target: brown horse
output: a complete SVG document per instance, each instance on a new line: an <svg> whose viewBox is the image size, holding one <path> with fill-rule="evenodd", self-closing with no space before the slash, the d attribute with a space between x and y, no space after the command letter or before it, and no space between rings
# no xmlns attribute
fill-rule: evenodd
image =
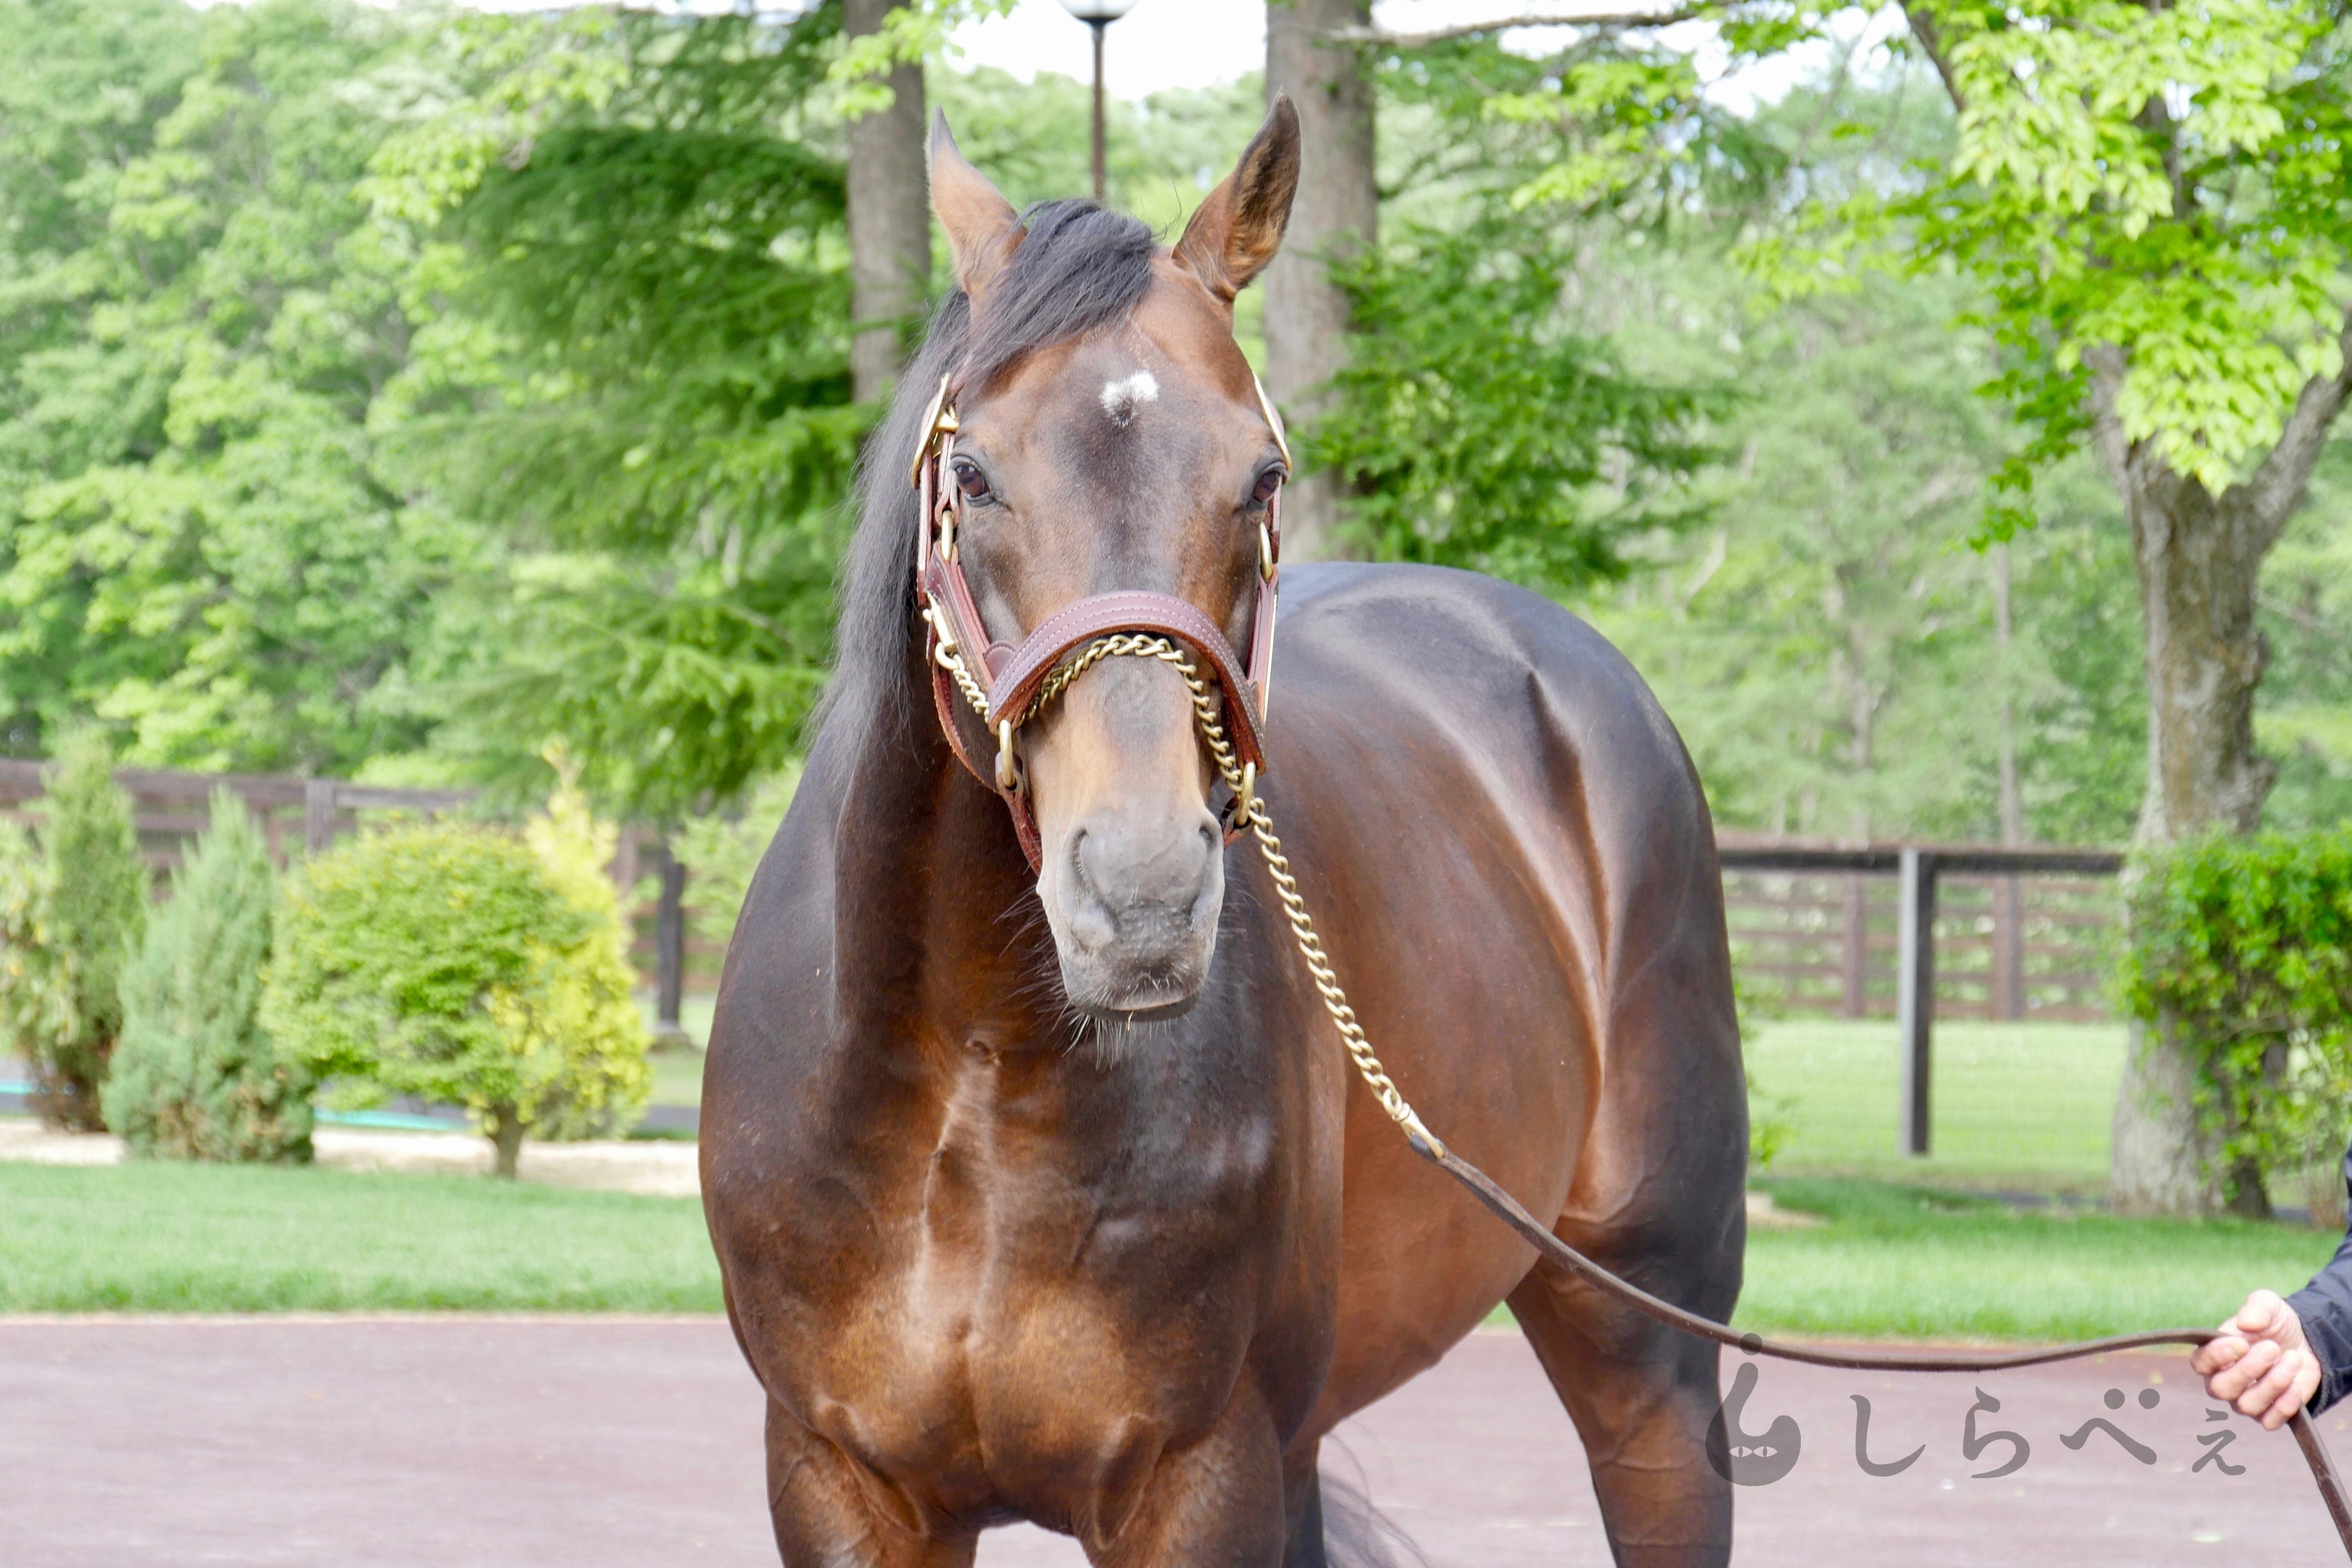
<svg viewBox="0 0 2352 1568"><path fill-rule="evenodd" d="M1297 119L1284 101L1171 251L1132 219L1072 202L1016 213L936 130L931 190L959 277L869 455L830 696L798 795L751 889L728 958L708 1062L701 1142L705 1198L738 1339L765 1389L772 1525L787 1565L969 1565L982 1529L1021 1518L1076 1535L1095 1564L1307 1566L1327 1562L1318 1444L1340 1421L1420 1373L1507 1300L1579 1429L1620 1563L1721 1564L1729 1554L1730 1490L1704 1455L1717 1396L1717 1354L1532 1265L1532 1251L1412 1153L1350 1071L1250 843L1225 844L1186 688L1161 659L1104 658L1019 735L1007 764L1034 822L1036 873L1003 804L960 765L943 726L986 768L999 741L935 695L915 567L930 519L908 486L944 380L957 415L946 507L978 617L1006 645L1075 601L1128 589L1181 598L1239 648L1252 646L1263 543L1287 459L1232 331L1234 298L1276 252L1298 176ZM1740 1285L1747 1114L1711 822L1686 753L1642 681L1592 630L1542 598L1473 574L1339 563L1285 573L1276 699L1266 716L1263 789L1338 972L1387 1065L1430 1125L1591 1255L1656 1293L1720 1320Z"/></svg>

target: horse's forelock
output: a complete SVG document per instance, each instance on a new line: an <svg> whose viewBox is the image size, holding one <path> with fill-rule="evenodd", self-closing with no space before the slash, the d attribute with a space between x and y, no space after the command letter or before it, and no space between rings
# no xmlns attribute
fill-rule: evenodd
<svg viewBox="0 0 2352 1568"><path fill-rule="evenodd" d="M1155 239L1141 222L1079 200L1042 203L1024 215L1024 236L976 315L961 289L947 296L935 312L922 346L902 378L888 413L866 443L856 488L859 517L842 582L835 646L835 671L820 707L819 725L845 711L866 725L897 726L908 715L907 685L903 679L916 531L921 525L919 500L908 479L925 433L919 426L942 377L953 369L967 385L985 385L1040 349L1085 336L1128 316L1150 287Z"/></svg>

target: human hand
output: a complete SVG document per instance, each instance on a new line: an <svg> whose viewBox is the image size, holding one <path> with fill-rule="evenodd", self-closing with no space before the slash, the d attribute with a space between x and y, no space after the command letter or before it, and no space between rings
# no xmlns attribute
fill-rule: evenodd
<svg viewBox="0 0 2352 1568"><path fill-rule="evenodd" d="M2209 1394L2274 1430L2287 1422L2315 1394L2321 1380L2321 1367L2306 1341L2300 1320L2292 1308L2274 1291L2261 1289L2251 1293L2235 1316L2221 1324L2218 1337L2197 1349L2191 1358L2191 1370L2205 1377Z"/></svg>

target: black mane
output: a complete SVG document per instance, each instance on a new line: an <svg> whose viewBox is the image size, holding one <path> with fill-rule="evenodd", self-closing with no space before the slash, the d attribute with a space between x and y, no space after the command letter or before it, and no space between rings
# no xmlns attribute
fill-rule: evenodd
<svg viewBox="0 0 2352 1568"><path fill-rule="evenodd" d="M919 505L908 479L923 434L919 426L942 376L953 368L965 386L982 387L1039 349L1089 334L1127 316L1150 287L1154 236L1141 222L1082 201L1040 203L1023 216L1026 233L975 319L968 297L959 289L946 296L934 313L925 341L901 380L888 414L866 443L856 486L859 516L840 591L834 670L819 712L821 726L844 711L867 723L895 726L906 717L908 640L913 607L912 571Z"/></svg>

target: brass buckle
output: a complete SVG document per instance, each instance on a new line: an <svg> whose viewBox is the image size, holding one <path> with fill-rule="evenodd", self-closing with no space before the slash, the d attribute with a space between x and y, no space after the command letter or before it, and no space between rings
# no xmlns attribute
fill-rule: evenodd
<svg viewBox="0 0 2352 1568"><path fill-rule="evenodd" d="M995 768L996 781L1000 789L1007 794L1017 793L1021 788L1018 763L1013 748L1013 722L1004 718L996 725L999 747Z"/></svg>
<svg viewBox="0 0 2352 1568"><path fill-rule="evenodd" d="M948 401L952 376L950 372L942 377L939 387L928 404L923 421L923 434L910 471L910 484L919 488L923 467L933 456L940 434L952 434L960 428L956 414Z"/></svg>

